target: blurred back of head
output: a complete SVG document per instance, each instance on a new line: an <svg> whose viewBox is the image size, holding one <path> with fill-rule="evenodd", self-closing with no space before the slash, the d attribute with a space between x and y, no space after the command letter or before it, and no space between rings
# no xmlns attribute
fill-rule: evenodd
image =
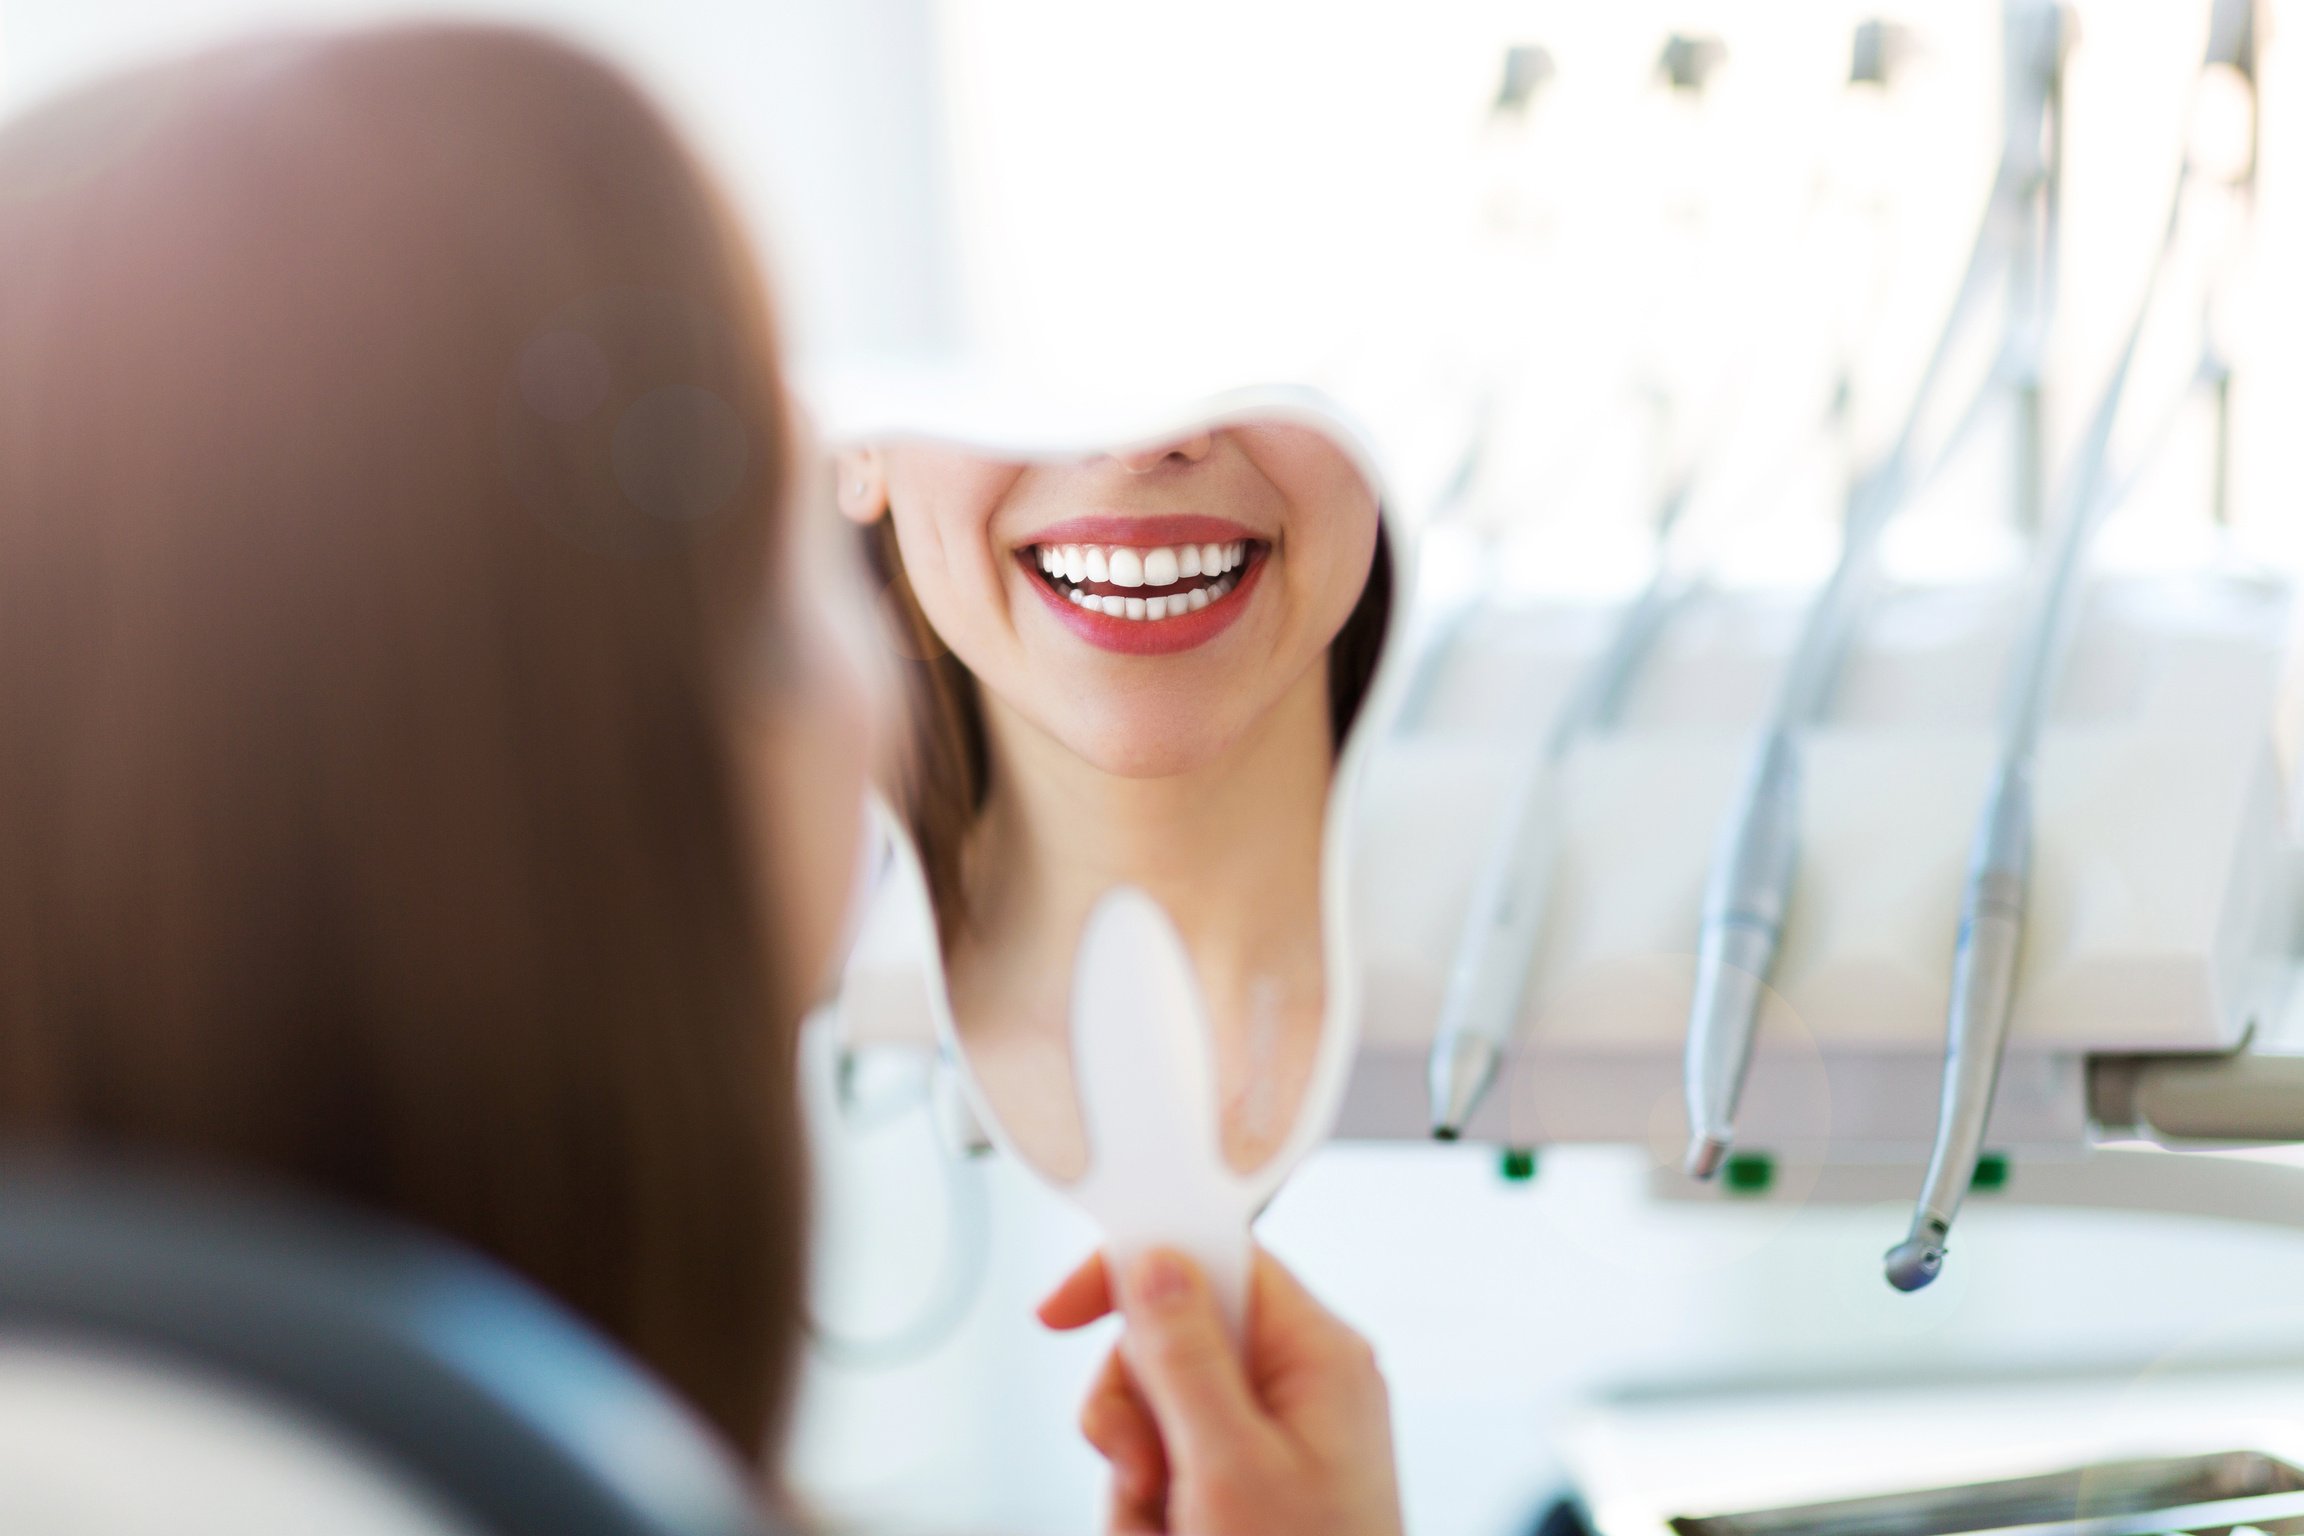
<svg viewBox="0 0 2304 1536"><path fill-rule="evenodd" d="M786 432L767 309L747 247L672 132L618 75L570 49L510 31L421 28L241 46L83 91L0 132L0 1133L12 1144L163 1156L268 1174L431 1224L505 1260L625 1341L754 1454L773 1439L798 1330L803 1202L789 1033L796 1003L749 851L757 845L738 731L748 690L775 687Z"/></svg>

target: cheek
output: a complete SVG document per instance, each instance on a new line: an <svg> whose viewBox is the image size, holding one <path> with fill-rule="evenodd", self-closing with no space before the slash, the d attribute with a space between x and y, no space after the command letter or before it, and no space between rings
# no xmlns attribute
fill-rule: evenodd
<svg viewBox="0 0 2304 1536"><path fill-rule="evenodd" d="M1019 467L960 455L911 450L892 456L888 486L889 514L907 573L932 617L941 609L956 618L962 606L980 604L996 578L990 530L995 517L1020 473Z"/></svg>
<svg viewBox="0 0 2304 1536"><path fill-rule="evenodd" d="M897 541L906 580L923 615L943 642L973 666L983 643L998 631L1005 598L988 548L985 522L949 510L894 513Z"/></svg>
<svg viewBox="0 0 2304 1536"><path fill-rule="evenodd" d="M1319 530L1304 541L1305 556L1297 573L1300 599L1322 644L1328 643L1351 615L1371 579L1376 550L1379 515L1372 506L1355 510L1344 526Z"/></svg>

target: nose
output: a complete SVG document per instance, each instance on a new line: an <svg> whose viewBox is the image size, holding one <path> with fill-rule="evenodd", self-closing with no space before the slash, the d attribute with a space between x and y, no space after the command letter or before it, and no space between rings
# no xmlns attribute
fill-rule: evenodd
<svg viewBox="0 0 2304 1536"><path fill-rule="evenodd" d="M1213 433L1202 432L1173 442L1138 451L1113 454L1113 459L1131 474L1147 474L1171 463L1186 464L1199 462L1207 457L1213 447Z"/></svg>

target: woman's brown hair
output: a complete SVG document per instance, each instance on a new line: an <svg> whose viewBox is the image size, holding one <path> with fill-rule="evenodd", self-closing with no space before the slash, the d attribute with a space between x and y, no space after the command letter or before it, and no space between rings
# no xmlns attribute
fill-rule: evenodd
<svg viewBox="0 0 2304 1536"><path fill-rule="evenodd" d="M899 661L905 718L895 761L890 765L891 795L917 847L942 940L948 945L967 911L961 858L966 835L985 805L992 768L976 680L936 633L913 592L905 572L892 515L882 515L864 530L866 565L884 594L882 618ZM1339 749L1364 702L1386 643L1392 607L1392 563L1386 529L1380 517L1370 570L1358 601L1330 645L1326 659L1331 737Z"/></svg>
<svg viewBox="0 0 2304 1536"><path fill-rule="evenodd" d="M157 1157L268 1176L431 1225L505 1261L627 1344L755 1457L774 1443L800 1334L805 1196L790 1034L798 1000L757 870L739 724L776 685L775 587L789 449L769 315L750 251L673 132L620 76L573 50L509 30L427 27L242 46L84 91L0 132L0 1131L14 1147Z"/></svg>

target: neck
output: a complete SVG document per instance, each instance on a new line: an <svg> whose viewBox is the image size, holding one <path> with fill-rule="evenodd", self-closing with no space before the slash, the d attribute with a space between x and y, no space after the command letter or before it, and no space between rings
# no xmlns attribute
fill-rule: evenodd
<svg viewBox="0 0 2304 1536"><path fill-rule="evenodd" d="M1209 1007L1226 1157L1240 1170L1262 1165L1292 1127L1317 1046L1323 999L1320 870L1325 809L1333 769L1325 668L1315 666L1219 760L1178 776L1128 779L1096 769L987 694L984 703L995 771L989 799L963 854L967 915L946 956L952 1002L975 1071L1007 1131L1028 1160L1060 1179L1079 1176L1089 1156L1073 1093L1066 1006L1079 933L1093 904L1117 883L1134 883L1160 902L1180 929Z"/></svg>
<svg viewBox="0 0 2304 1536"><path fill-rule="evenodd" d="M1115 884L1134 883L1155 897L1176 921L1220 1015L1263 981L1289 991L1318 986L1320 852L1333 757L1324 665L1310 668L1251 732L1217 760L1173 777L1128 778L1101 771L990 696L985 701L996 771L987 806L970 840L967 859L971 931L964 943L981 954L1029 955L1068 978L1071 949L1092 904Z"/></svg>

